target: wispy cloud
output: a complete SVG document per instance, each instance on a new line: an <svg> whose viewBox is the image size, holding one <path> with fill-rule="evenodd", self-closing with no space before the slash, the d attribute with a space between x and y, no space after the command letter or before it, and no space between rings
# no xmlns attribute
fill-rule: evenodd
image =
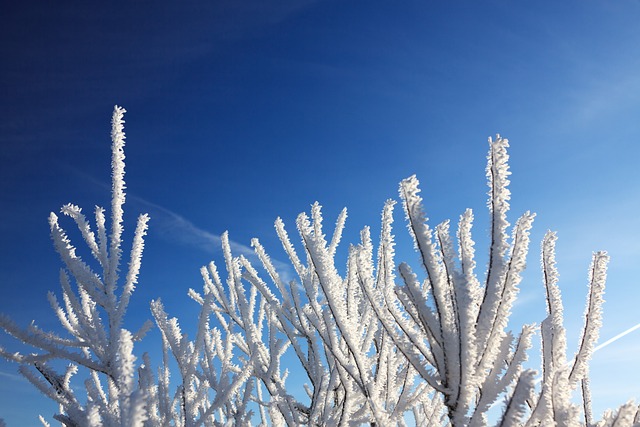
<svg viewBox="0 0 640 427"><path fill-rule="evenodd" d="M631 64L624 64L606 71L605 75L590 82L590 87L586 90L582 92L582 96L578 98L577 109L578 119L586 123L604 115L608 115L622 110L627 109L631 106L637 105L640 88L640 80L636 72L629 72L627 68ZM632 65L629 69L634 69Z"/></svg>
<svg viewBox="0 0 640 427"><path fill-rule="evenodd" d="M0 371L0 377L8 379L14 381L18 381L23 382L27 380L23 377L19 375L5 372Z"/></svg>
<svg viewBox="0 0 640 427"><path fill-rule="evenodd" d="M137 210L141 213L147 213L152 217L154 233L160 233L167 239L178 243L197 248L210 254L220 248L221 240L220 236L202 229L197 226L183 216L164 207L129 192L127 192L126 197L127 203L136 205ZM72 171L75 174L81 176L83 180L92 184L107 192L111 191L111 186L78 169L71 165L66 165L64 169ZM231 241L232 249L244 255L253 253L252 249L248 247Z"/></svg>
<svg viewBox="0 0 640 427"><path fill-rule="evenodd" d="M183 216L164 207L134 195L128 194L128 200L138 206L141 211L149 214L152 218L153 230L165 239L204 251L210 255L221 250L221 236L207 231L199 227ZM261 265L253 248L234 241L229 240L231 250L234 255L242 255L251 261L254 266ZM283 280L288 281L292 280L292 269L289 264L271 257L271 261Z"/></svg>
<svg viewBox="0 0 640 427"><path fill-rule="evenodd" d="M151 231L166 240L200 250L210 255L221 251L221 236L202 229L185 217L169 209L133 194L127 193L127 202L136 206L136 210L142 213L148 213L151 217ZM254 266L261 265L252 247L230 240L230 247L234 255L242 255L251 261ZM272 263L285 282L291 281L293 277L293 270L289 263L281 261L276 258L271 257ZM112 191L109 185L69 165L68 169L81 176L85 180L108 192Z"/></svg>
<svg viewBox="0 0 640 427"><path fill-rule="evenodd" d="M221 236L207 231L200 228L183 216L164 207L134 195L127 195L129 201L134 203L141 211L149 214L152 219L154 232L161 234L164 238L178 243L197 248L207 253L211 253L219 249L221 244ZM252 249L246 246L233 242L232 248L243 255L253 253Z"/></svg>

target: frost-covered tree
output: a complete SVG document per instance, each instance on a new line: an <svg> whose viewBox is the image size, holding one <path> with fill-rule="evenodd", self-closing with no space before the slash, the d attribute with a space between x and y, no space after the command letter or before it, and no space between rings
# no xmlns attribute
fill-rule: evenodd
<svg viewBox="0 0 640 427"><path fill-rule="evenodd" d="M124 327L124 316L137 281L149 216L139 216L126 274L121 277L124 189L123 108L115 107L112 123L112 198L110 231L103 208L95 209L95 232L78 206L66 205L62 209L78 226L96 267L80 258L54 213L50 215L51 236L65 267L61 270L62 304L52 292L48 298L65 334L43 331L33 324L23 329L4 316L0 318L1 329L36 350L29 354L0 349L2 356L20 364L20 372L43 393L60 405L54 418L65 426L301 426L483 426L493 422L500 426L640 426L640 409L632 402L606 413L598 423L592 417L587 365L598 336L608 256L602 252L595 253L589 274L589 287L584 325L577 353L568 359L555 254L555 234L548 232L542 243L542 270L548 317L541 322L542 374L523 368L537 326L525 325L515 333L507 329L525 263L534 215L527 211L511 229L507 217L509 207L507 139L490 139L487 169L491 236L486 274L476 273L475 249L471 231L474 216L470 209L461 215L454 240L448 220L434 228L429 227L415 176L400 183L400 199L420 262L419 270L395 261L393 226L394 200L384 204L379 239L372 239L369 227L362 229L360 242L349 247L346 261L335 260L347 216L344 209L327 236L319 203L312 206L310 215L300 214L295 223L303 251L296 250L281 219L274 224L295 276L286 281L258 240L251 241L259 268L245 256L233 254L227 233L222 236L223 271L213 262L202 268L203 291L189 290L189 295L199 307L193 340L182 331L178 319L170 318L160 300L151 301L151 315L162 336L156 364L147 353L137 357L133 347L153 324L149 321L135 334ZM286 383L290 372L307 377L304 391L293 390ZM83 391L71 387L71 376L86 373ZM489 418L489 410L502 400L503 414ZM579 387L582 405L575 404L572 395ZM69 365L60 373L60 361Z"/></svg>
<svg viewBox="0 0 640 427"><path fill-rule="evenodd" d="M60 413L53 417L67 426L104 425L141 425L146 417L144 407L146 398L135 381L136 357L133 352L134 342L140 340L152 325L149 321L134 335L123 327L124 316L138 278L148 219L148 215L141 215L138 220L126 275L120 281L120 270L122 254L123 206L125 202L123 117L125 110L116 106L112 121L112 180L111 227L108 235L104 208L95 208L96 231L94 231L79 207L71 204L62 207L61 212L73 219L101 272L96 272L76 254L76 250L59 224L59 218L52 212L49 221L54 246L66 267L60 271L63 305L52 292L48 296L50 304L67 336L62 336L55 332L45 332L33 324L22 330L6 317L0 318L0 325L5 331L24 343L36 348L39 352L30 354L14 353L0 348L1 355L20 364L20 371L35 387L60 405ZM71 377L78 372L79 367L86 368L91 375L85 382L86 403L70 385ZM70 363L63 373L56 371L50 362L61 359ZM123 286L118 290L119 281Z"/></svg>

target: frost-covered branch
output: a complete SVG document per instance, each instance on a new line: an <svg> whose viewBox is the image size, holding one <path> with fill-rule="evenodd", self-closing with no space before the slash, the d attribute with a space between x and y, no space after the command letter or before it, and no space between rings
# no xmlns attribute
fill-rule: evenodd
<svg viewBox="0 0 640 427"><path fill-rule="evenodd" d="M122 247L124 190L124 108L115 106L112 122L112 231L107 238L104 209L97 207L95 213L97 236L79 207L71 204L62 207L61 212L74 220L89 251L98 264L96 270L76 254L76 249L55 214L51 213L49 220L54 246L65 266L61 273L62 306L51 292L49 300L53 310L69 338L60 337L54 333L46 333L33 325L23 330L5 317L0 318L0 327L24 343L33 347L39 351L31 354L13 353L0 348L0 355L22 364L20 372L41 391L60 404L61 413L53 417L67 425L142 425L146 417L143 396L134 383L135 357L133 351L134 340L140 340L149 326L145 325L135 336L123 327L124 316L139 273L148 219L148 215L140 215L136 228L125 282L119 295L116 291L120 267ZM92 379L87 382L87 395L91 398L83 405L69 385L70 376L78 371L78 366L89 370ZM64 375L58 374L48 362L57 359L66 360L73 363ZM100 381L106 381L106 393L102 388ZM45 381L41 381L36 373L40 374Z"/></svg>

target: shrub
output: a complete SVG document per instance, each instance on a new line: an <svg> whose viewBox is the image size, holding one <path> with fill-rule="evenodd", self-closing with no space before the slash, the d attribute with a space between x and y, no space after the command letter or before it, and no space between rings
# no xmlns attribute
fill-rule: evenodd
<svg viewBox="0 0 640 427"><path fill-rule="evenodd" d="M605 252L594 253L583 330L575 357L568 358L555 258L555 233L548 232L542 243L542 263L548 316L541 322L542 374L522 368L537 327L525 324L517 334L506 329L525 263L534 215L526 212L509 232L508 141L500 136L490 140L487 169L491 236L487 273L481 278L475 271L472 211L468 210L460 217L455 244L448 220L432 229L427 223L416 177L410 177L400 183L400 200L425 277L422 281L409 265L394 261L393 210L397 202L389 201L383 207L379 243L375 250L369 228L362 229L360 242L349 247L345 274L340 274L335 257L345 223L346 211L341 212L330 237L325 234L320 204L313 204L310 215L300 214L295 222L304 252L298 254L280 218L275 228L297 277L286 283L257 239L252 240L261 274L244 255L234 256L226 232L222 237L225 278L213 262L202 268L203 292L188 291L200 307L194 340L182 332L177 319L168 317L161 301L151 301L151 312L162 337L162 360L155 374L149 355L135 356L134 346L153 325L148 321L134 334L124 327L123 318L137 281L149 216L139 216L126 274L121 277L124 188L124 108L115 107L112 122L112 195L110 231L103 208L95 209L95 226L91 226L79 207L69 204L61 209L78 227L98 270L79 257L55 214L50 215L51 236L65 266L61 272L62 304L52 292L48 299L66 334L42 331L34 324L24 330L2 316L0 326L18 340L37 349L37 353L23 354L0 349L0 355L20 364L20 372L43 393L61 406L54 418L66 426L141 426L342 425L484 426L489 422L487 412L502 397L503 413L496 419L499 426L624 426L640 424L640 409L631 402L607 413L597 424L592 419L587 367L598 334L608 258ZM283 355L288 352L300 363L297 371L307 376L306 399L293 395L287 387L288 370L283 370ZM80 371L87 374L84 390L73 390L69 379ZM70 363L62 374L51 363L59 359ZM571 394L580 387L582 405L573 404Z"/></svg>

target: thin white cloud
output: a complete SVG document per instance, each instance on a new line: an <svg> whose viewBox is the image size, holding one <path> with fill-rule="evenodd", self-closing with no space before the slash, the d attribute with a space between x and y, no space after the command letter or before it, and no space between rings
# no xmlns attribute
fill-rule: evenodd
<svg viewBox="0 0 640 427"><path fill-rule="evenodd" d="M626 109L633 108L637 106L640 99L638 93L640 93L640 79L636 72L628 72L634 67L628 68L629 64L608 70L603 77L597 78L590 82L590 87L583 91L576 104L577 119L585 123L603 116L607 116Z"/></svg>
<svg viewBox="0 0 640 427"><path fill-rule="evenodd" d="M129 200L139 205L143 211L150 214L153 229L169 240L198 249L210 254L221 250L221 236L200 228L184 217L164 207L151 202L134 195L128 194ZM254 266L261 265L253 248L234 241L230 240L231 251L235 255L242 255L249 259ZM288 283L293 278L291 265L271 257L271 261L283 280Z"/></svg>
<svg viewBox="0 0 640 427"><path fill-rule="evenodd" d="M166 238L175 242L200 249L208 253L210 253L220 248L221 242L220 236L202 229L198 227L184 217L166 208L146 200L134 195L128 194L128 200L140 206L141 210L149 214L152 218L154 231L160 233ZM232 244L242 254L254 252L250 248L237 244Z"/></svg>
<svg viewBox="0 0 640 427"><path fill-rule="evenodd" d="M201 250L211 256L215 253L221 251L221 239L220 235L209 232L199 227L183 216L171 210L128 192L125 197L128 203L137 205L136 210L141 213L146 213L150 215L150 232L160 236L166 240ZM249 259L255 267L261 265L252 247L230 240L230 247L234 255L242 255ZM293 280L293 271L290 264L271 257L271 261L283 280L287 283ZM68 164L68 169L81 176L86 180L110 193L111 187L104 183Z"/></svg>
<svg viewBox="0 0 640 427"><path fill-rule="evenodd" d="M25 378L19 375L5 372L0 371L0 377L6 378L13 381L18 381L22 382L26 381Z"/></svg>
<svg viewBox="0 0 640 427"><path fill-rule="evenodd" d="M183 216L164 207L149 201L127 191L126 198L127 203L132 203L138 205L138 211L149 214L152 219L153 232L159 232L167 239L211 253L219 249L221 244L221 239L219 235L209 232L198 227ZM111 191L111 187L102 181L70 165L66 165L66 168L81 176L85 180L109 192ZM253 250L249 247L234 242L230 242L232 248L235 252L246 256L252 254Z"/></svg>

